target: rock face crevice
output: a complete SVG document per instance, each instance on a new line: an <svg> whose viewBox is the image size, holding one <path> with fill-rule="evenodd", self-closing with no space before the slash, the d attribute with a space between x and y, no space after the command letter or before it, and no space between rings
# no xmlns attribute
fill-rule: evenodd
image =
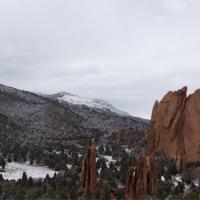
<svg viewBox="0 0 200 200"><path fill-rule="evenodd" d="M81 196L83 199L89 195L93 196L96 194L97 190L97 186L96 169L96 151L94 142L92 141L87 147L84 159L82 165L82 169L80 177L80 182L82 187L82 191Z"/></svg>
<svg viewBox="0 0 200 200"><path fill-rule="evenodd" d="M200 151L199 147L200 141L200 91L198 90L191 95L187 96L187 87L183 87L183 88L177 91L173 92L168 92L159 103L157 100L153 108L151 121L147 132L148 134L148 152L152 153L156 151L161 151L169 158L174 158L177 162L177 169L179 172L183 170L187 162L196 161L200 160Z"/></svg>
<svg viewBox="0 0 200 200"><path fill-rule="evenodd" d="M154 157L153 155L149 155L141 154L138 164L136 168L129 168L128 173L126 184L125 194L125 198L128 200L130 200L134 197L142 199L143 197L148 195L152 195L156 194L157 190L157 171L155 162Z"/></svg>

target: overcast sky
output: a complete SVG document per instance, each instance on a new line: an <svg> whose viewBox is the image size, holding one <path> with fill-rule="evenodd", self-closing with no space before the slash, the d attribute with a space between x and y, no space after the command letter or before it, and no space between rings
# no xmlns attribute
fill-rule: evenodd
<svg viewBox="0 0 200 200"><path fill-rule="evenodd" d="M0 0L0 83L23 89L46 93L52 93L64 91L80 95L85 97L100 98L107 100L115 106L136 116L150 118L152 107L156 99L160 99L167 90L175 90L187 84L190 92L200 87L200 0L73 0Z"/></svg>

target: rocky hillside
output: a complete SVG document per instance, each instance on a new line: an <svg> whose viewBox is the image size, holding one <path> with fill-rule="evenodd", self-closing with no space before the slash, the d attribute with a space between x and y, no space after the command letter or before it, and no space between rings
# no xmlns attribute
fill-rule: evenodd
<svg viewBox="0 0 200 200"><path fill-rule="evenodd" d="M30 141L35 141L42 139L55 138L64 139L77 139L83 137L87 137L96 136L100 134L106 134L124 127L131 127L137 130L144 131L149 121L130 116L122 116L112 112L90 107L83 105L73 105L66 102L62 103L57 100L47 96L47 97L29 92L20 90L2 85L0 85L0 126L2 135L6 134L15 136L15 140L23 137Z"/></svg>

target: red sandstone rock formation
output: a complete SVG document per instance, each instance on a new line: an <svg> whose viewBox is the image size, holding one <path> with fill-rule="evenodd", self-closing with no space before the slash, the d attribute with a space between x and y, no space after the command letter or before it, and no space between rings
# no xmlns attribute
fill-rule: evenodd
<svg viewBox="0 0 200 200"><path fill-rule="evenodd" d="M81 176L80 177L80 181L83 191L81 197L82 195L82 199L83 198L89 194L90 195L95 196L97 189L96 172L96 151L94 142L92 141L88 146L86 151L82 166Z"/></svg>
<svg viewBox="0 0 200 200"><path fill-rule="evenodd" d="M122 128L118 130L112 134L112 138L117 144L122 145L130 145L134 143L132 142L139 140L142 136L143 138L143 136L142 132L128 128Z"/></svg>
<svg viewBox="0 0 200 200"><path fill-rule="evenodd" d="M116 190L112 188L109 186L110 196L111 198L109 199L113 200L117 200L117 194Z"/></svg>
<svg viewBox="0 0 200 200"><path fill-rule="evenodd" d="M136 168L130 167L128 170L127 178L126 182L125 191L125 199L130 200L128 199L133 199L133 195L135 194L134 190L135 192L135 176Z"/></svg>
<svg viewBox="0 0 200 200"><path fill-rule="evenodd" d="M153 108L151 122L148 131L148 149L151 153L157 150L162 152L169 158L173 158L177 160L177 169L180 171L184 169L186 163L192 161L196 161L200 160L200 90L195 91L195 92L187 97L187 87L183 87L183 88L175 92L168 92L159 103L157 100Z"/></svg>
<svg viewBox="0 0 200 200"><path fill-rule="evenodd" d="M127 200L132 199L135 197L142 199L143 197L148 195L152 195L156 194L157 190L157 173L156 166L154 158L154 156L151 156L142 154L139 160L137 168L129 168L128 173L125 191L125 197Z"/></svg>

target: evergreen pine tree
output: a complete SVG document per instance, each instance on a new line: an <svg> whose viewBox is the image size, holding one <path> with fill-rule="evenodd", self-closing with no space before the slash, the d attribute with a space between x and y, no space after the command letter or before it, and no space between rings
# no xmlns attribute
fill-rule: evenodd
<svg viewBox="0 0 200 200"><path fill-rule="evenodd" d="M32 177L29 177L28 182L28 187L33 187L33 181Z"/></svg>
<svg viewBox="0 0 200 200"><path fill-rule="evenodd" d="M22 177L22 185L24 186L27 182L27 176L25 172L23 172Z"/></svg>

